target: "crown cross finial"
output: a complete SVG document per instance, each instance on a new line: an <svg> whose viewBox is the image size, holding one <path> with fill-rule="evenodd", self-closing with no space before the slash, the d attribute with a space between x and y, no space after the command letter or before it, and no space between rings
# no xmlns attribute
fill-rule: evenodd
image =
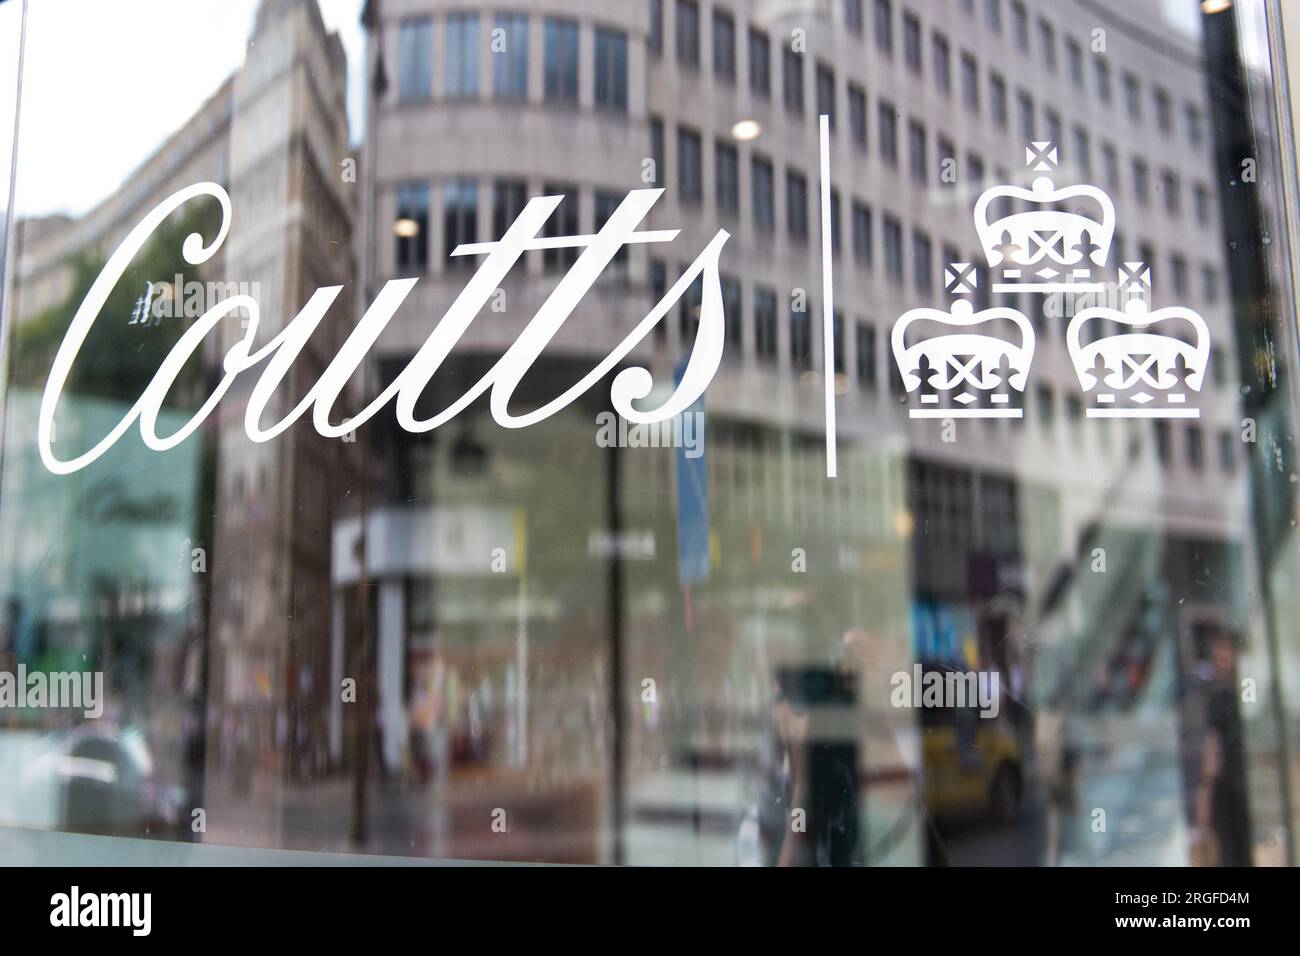
<svg viewBox="0 0 1300 956"><path fill-rule="evenodd" d="M1151 289L1152 281L1150 267L1143 262L1122 262L1119 271L1118 287L1121 294L1128 296L1145 296Z"/></svg>
<svg viewBox="0 0 1300 956"><path fill-rule="evenodd" d="M962 263L950 263L945 270L945 288L950 293L960 295L974 294L978 285L978 275L972 263Z"/></svg>
<svg viewBox="0 0 1300 956"><path fill-rule="evenodd" d="M1056 169L1059 164L1057 148L1055 144L1048 142L1031 142L1026 148L1026 167L1032 171L1051 171Z"/></svg>

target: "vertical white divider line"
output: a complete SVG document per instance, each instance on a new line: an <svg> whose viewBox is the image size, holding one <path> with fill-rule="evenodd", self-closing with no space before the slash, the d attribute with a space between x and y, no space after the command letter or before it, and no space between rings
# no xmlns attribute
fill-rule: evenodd
<svg viewBox="0 0 1300 956"><path fill-rule="evenodd" d="M831 199L829 140L829 115L821 114L819 118L820 125L821 247L823 291L823 372L825 404L826 477L837 478L836 413L835 404L835 363L833 281L832 266Z"/></svg>

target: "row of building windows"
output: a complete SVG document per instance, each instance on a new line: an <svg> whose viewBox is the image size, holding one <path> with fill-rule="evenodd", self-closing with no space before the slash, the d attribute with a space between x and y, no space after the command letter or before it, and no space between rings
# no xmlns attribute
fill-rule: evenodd
<svg viewBox="0 0 1300 956"><path fill-rule="evenodd" d="M938 135L936 161L932 168L929 156L929 138L925 125L916 119L908 122L909 171L913 179L922 185L933 182L946 187L963 182L978 190L985 179L985 163L975 152L968 152L962 165L957 146L946 136ZM679 202L697 203L703 200L703 143L700 131L682 125L677 128L677 178L675 194ZM719 138L714 142L717 210L725 214L739 211L739 153L732 143ZM754 191L752 198L756 226L760 229L771 228L771 162L756 152L752 160ZM892 103L879 102L879 135L881 156L889 165L898 166L898 116ZM1183 210L1182 187L1179 175L1172 169L1159 170L1157 187L1167 216L1181 218ZM1142 157L1133 157L1131 187L1137 205L1146 207L1151 202L1153 181L1149 165ZM807 178L795 169L786 174L796 209L790 220L795 238L806 237L806 214L799 214L799 197L806 195ZM651 153L654 160L657 185L665 185L665 135L661 119L651 117ZM1117 153L1111 143L1103 144L1104 184L1115 196L1123 193ZM1210 191L1199 182L1192 187L1193 212L1197 222L1209 226L1212 216ZM1085 173L1091 173L1087 132L1076 131L1075 160ZM855 138L866 148L865 126L855 120ZM998 171L999 180L1006 181L1006 171ZM859 115L865 124L865 105ZM1063 149L1059 155L1071 155Z"/></svg>
<svg viewBox="0 0 1300 956"><path fill-rule="evenodd" d="M684 127L677 127L677 181L675 194L679 201L689 204L703 201L703 146L700 132ZM770 159L755 151L750 157L751 213L756 233L775 231L777 173ZM736 147L724 139L714 142L715 206L721 216L740 214L740 154ZM787 232L792 240L807 242L810 232L808 175L795 167L787 167L784 176ZM870 206L854 198L849 209L852 257L867 265L873 258L873 218ZM897 281L903 283L903 229L898 219L886 214L882 222L886 272ZM918 291L930 291L932 278L930 238L920 230L913 232L912 257L917 265L914 278ZM1185 296L1190 290L1190 268L1185 256L1174 254L1169 258L1174 293ZM838 255L841 247L841 201L839 189L830 190L830 226L833 253ZM660 121L652 119L652 151L659 185L664 185L664 131ZM1217 275L1210 266L1202 267L1204 297L1211 302L1218 300ZM1196 214L1199 221L1207 222L1210 215L1208 191L1197 187ZM978 185L984 175L983 162L972 153L967 158L968 177ZM1156 265L1155 253L1148 244L1141 244L1137 250L1148 265ZM1166 185L1166 202L1177 194L1176 177ZM1115 239L1116 261L1122 261L1123 236ZM1001 204L999 217L1011 213L1011 201Z"/></svg>
<svg viewBox="0 0 1300 956"><path fill-rule="evenodd" d="M443 96L449 99L477 99L480 95L479 55L482 48L492 52L492 96L503 101L528 99L529 17L519 13L498 13L490 18L486 38L480 35L480 13L457 12L446 16ZM543 97L546 102L577 105L580 85L579 21L561 17L543 18ZM425 101L431 97L433 74L433 18L421 17L402 20L399 26L397 97L403 103ZM628 39L625 31L601 26L593 30L593 73L591 80L596 107L626 112L628 105Z"/></svg>
<svg viewBox="0 0 1300 956"><path fill-rule="evenodd" d="M736 81L736 46L738 33L735 17L726 7L714 5L711 15L712 63L714 75L727 83ZM678 64L690 70L701 66L701 14L698 0L675 0L675 51ZM771 96L772 42L770 34L752 26L746 33L749 88L755 96L765 99ZM804 55L787 44L782 46L782 99L787 108L798 113L804 112ZM916 76L925 73L924 32L919 15L906 9L901 16L903 61ZM929 39L931 70L936 88L945 95L952 94L952 47L946 34L934 29ZM960 53L961 100L968 111L977 116L981 108L978 61L972 52ZM877 50L891 57L894 51L894 13L892 0L874 0L873 26ZM1068 75L1081 93L1087 89L1084 46L1078 38L1066 37L1064 45ZM1174 104L1169 90L1156 84L1151 93L1157 128L1167 136L1174 133ZM1038 19L1038 43L1045 69L1052 74L1058 70L1056 29L1046 18ZM1128 70L1121 75L1126 113L1135 123L1143 120L1141 81L1136 74ZM996 123L1007 124L1007 83L997 71L989 71L990 114ZM822 63L817 65L815 78L818 112L830 112L834 97L834 73ZM1028 11L1015 0L1011 4L1016 50L1029 56L1031 45ZM1113 101L1111 69L1103 55L1094 55L1095 91L1102 103L1109 104ZM1203 110L1189 101L1183 105L1187 139L1194 146L1204 142ZM662 55L664 0L651 0L650 50L653 55ZM864 31L863 0L844 0L843 21L850 33L861 36ZM1000 6L998 16L989 19L1000 34ZM1021 123L1027 141L1034 138L1027 126ZM1027 91L1019 91L1018 98L1029 98ZM1059 136L1048 136L1049 140L1060 142Z"/></svg>
<svg viewBox="0 0 1300 956"><path fill-rule="evenodd" d="M880 242L885 276L899 286L908 283L907 260L911 260L911 284L917 293L930 294L936 291L935 252L941 256L938 266L959 261L979 261L983 254L965 255L953 245L936 246L929 233L916 227L908 231L900 217L887 212L880 216ZM396 188L395 265L399 274L421 274L429 268L430 185L426 180L400 183ZM441 182L443 254L449 256L457 245L480 242L478 178L453 175ZM810 233L810 180L803 172L791 167L783 175L787 233L796 241L808 241ZM491 236L498 239L521 212L529 197L529 185L524 179L506 178L491 181ZM775 227L775 171L771 160L757 154L751 157L752 211L757 232L772 232ZM861 267L874 267L876 244L876 213L867 202L853 197L849 203L849 255ZM575 183L543 183L543 194L566 196L544 226L544 236L579 235L582 188ZM735 148L720 141L717 152L717 170L718 210L735 214L739 209L739 160ZM1110 262L1130 261L1129 252L1156 270L1162 261L1150 242L1140 242L1130 251L1123 234L1112 237ZM1175 252L1168 256L1170 290L1176 297L1192 296L1192 267L1185 255ZM593 227L599 230L626 196L616 189L596 189L593 195ZM842 198L834 188L830 197L830 224L832 255L842 256ZM1207 303L1218 303L1222 293L1218 270L1206 263L1200 267L1200 297ZM543 260L548 270L568 268L577 258L578 248L543 250ZM988 270L978 265L977 303L982 309L990 304ZM679 146L697 159L701 147L698 135L679 136ZM473 257L448 258L448 268L473 268ZM690 179L690 195L697 195L701 188L698 169ZM626 262L626 250L621 250L616 263Z"/></svg>
<svg viewBox="0 0 1300 956"><path fill-rule="evenodd" d="M395 237L394 267L399 275L423 274L429 267L431 188L427 181L409 181L397 185L394 231ZM442 222L443 248L448 268L473 270L477 260L470 256L452 257L451 253L460 245L479 242L479 179L455 175L442 181ZM491 234L498 239L522 211L530 196L526 180L505 178L491 181ZM580 188L574 183L547 183L542 186L544 195L561 195L566 197L543 225L543 235L547 237L579 235ZM597 189L594 195L595 225L599 230L626 197L623 192ZM574 247L542 250L543 267L548 271L567 270L576 260L580 249ZM626 248L614 257L616 266L626 262Z"/></svg>

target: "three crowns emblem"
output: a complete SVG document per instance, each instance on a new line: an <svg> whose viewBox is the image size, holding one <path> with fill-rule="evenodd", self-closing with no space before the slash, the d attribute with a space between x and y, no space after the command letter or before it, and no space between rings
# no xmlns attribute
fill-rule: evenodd
<svg viewBox="0 0 1300 956"><path fill-rule="evenodd" d="M1190 403L1202 386L1210 354L1210 334L1203 317L1183 306L1150 311L1151 269L1142 262L1123 263L1116 286L1124 308L1093 305L1076 312L1066 330L1067 349L1092 418L1197 418L1200 410ZM906 390L919 398L908 414L913 418L1022 418L1024 394L1036 344L1033 324L1016 309L999 305L976 312L968 298L955 299L949 312L925 307L907 311L894 323L890 347ZM995 185L980 195L974 206L975 226L991 273L990 292L1101 293L1107 288L1102 278L1114 236L1115 212L1110 196L1090 184L1057 188L1048 175L1035 177L1031 189ZM947 292L963 298L978 291L978 272L970 263L950 263L944 271ZM1026 167L1045 174L1058 168L1056 145L1036 141L1026 148ZM990 220L994 202L1014 211ZM1066 211L1066 200L1085 210Z"/></svg>

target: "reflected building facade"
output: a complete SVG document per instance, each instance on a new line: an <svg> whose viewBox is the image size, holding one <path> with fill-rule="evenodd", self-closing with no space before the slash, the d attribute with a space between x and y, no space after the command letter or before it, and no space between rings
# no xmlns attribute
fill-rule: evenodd
<svg viewBox="0 0 1300 956"><path fill-rule="evenodd" d="M93 623L95 602L134 609L122 625L138 648L129 665L146 676L147 687L108 680L120 718L141 719L151 741L168 741L167 754L154 753L160 787L171 784L190 799L203 792L215 819L239 817L239 805L254 799L263 824L282 784L326 769L325 733L329 701L329 539L333 502L346 497L357 455L307 428L293 428L274 443L255 444L244 435L243 410L251 384L235 385L215 418L162 464L135 437L114 451L119 472L112 509L101 503L104 481L86 481L88 525L110 551L80 592L20 614L10 639L32 630L38 643L96 649L100 662L108 661L113 637ZM325 29L316 3L268 0L258 6L244 62L189 121L138 167L122 190L85 215L18 221L12 313L15 365L52 361L45 323L63 328L95 274L126 233L165 197L196 182L217 182L233 197L231 237L210 261L197 268L151 244L124 276L100 323L112 327L86 346L138 351L159 359L184 323L235 294L251 294L260 306L258 342L271 338L319 286L354 283L354 200L339 172L350 150L345 97L347 63L339 37ZM74 520L52 495L49 514L9 510L6 526L12 602L22 603L68 576L30 554L34 528L49 524L47 540L60 540L59 523ZM5 495L10 510L41 486L34 431L40 383L27 390L21 379L9 402L7 436L12 448L6 476L26 475L31 486ZM75 403L74 442L104 434L125 414L145 380L133 381L129 369L119 380L89 385L99 399ZM297 395L317 378L351 324L352 302L344 296L334 307L286 378L287 390ZM211 371L249 326L249 312L239 309L203 346L202 366ZM216 380L205 373L186 380L169 401L183 424ZM213 207L180 224L210 235L217 226ZM84 564L77 541L66 538L69 568ZM274 845L278 826L257 829L254 841ZM286 414L288 395L279 395L267 412ZM114 536L132 544L111 560Z"/></svg>
<svg viewBox="0 0 1300 956"><path fill-rule="evenodd" d="M555 395L628 333L720 227L730 234L723 258L728 350L707 396L708 574L684 583L681 473L671 451L622 451L614 509L562 524L569 549L609 525L645 530L654 554L628 553L618 574L621 651L592 638L591 696L617 671L612 701L636 701L640 675L664 675L699 711L652 705L600 721L628 720L626 766L607 771L613 790L625 787L630 859L726 859L745 800L742 770L755 765L774 663L828 661L843 637L869 621L900 660L1000 671L1016 718L1003 766L981 766L952 728L922 731L924 797L890 786L908 767L864 759L861 776L886 794L863 805L891 820L919 801L933 809L993 802L993 779L1005 768L1027 798L1035 746L1058 750L1114 754L1129 733L1148 739L1162 819L1179 820L1181 753L1198 734L1187 715L1162 705L1154 724L1139 715L1207 665L1211 635L1230 631L1252 612L1241 590L1225 601L1219 582L1242 572L1247 529L1231 303L1226 289L1205 67L1195 31L1142 29L1124 4L948 3L920 9L887 0L826 4L654 1L614 11L555 3L521 11L467 11L454 3L389 0L369 5L368 69L389 81L374 95L369 136L374 213L365 226L375 280L420 275L404 315L412 332L383 345L400 368L468 275L453 247L497 238L531 195L564 195L547 235L594 233L629 188L665 188L644 228L681 228L674 244L629 247L550 345ZM1028 185L1025 144L1054 142L1061 157L1056 183L1093 182L1112 196L1118 222L1106 269L1139 260L1152 269L1152 307L1190 306L1206 319L1214 349L1197 419L1089 419L1065 342L1074 294L993 294L971 215L977 196L995 182ZM1034 321L1037 343L1024 420L957 420L948 439L937 421L914 420L888 344L894 318L919 304L945 308L944 266L955 261L980 263L978 304L1017 306ZM444 622L413 629L405 599L438 617L457 602L423 595L434 562L396 569L379 624L383 706L391 729L425 662L459 650ZM831 222L837 303L832 322L841 476L824 479L817 116L831 114ZM572 256L532 255L458 346L485 364L516 338ZM518 489L455 475L456 441L399 439L390 473L426 485L415 497L500 500ZM693 344L695 289L629 358L666 382ZM521 648L549 613L533 606L497 634L506 688L525 664ZM488 475L509 482L509 461L539 461L527 438L480 429ZM600 466L578 425L566 455L579 501L600 502ZM527 737L539 732L532 709L558 692L545 686L501 725ZM526 544L533 555L565 551L525 514ZM821 619L780 624L781 612L810 602ZM1102 759L1085 785L1112 786L1116 772ZM1073 847L1064 857L1099 863L1111 850ZM600 606L609 583L590 579L587 606ZM1026 712L1051 710L1035 741ZM1165 828L1152 840L1169 849L1186 838ZM385 731L390 760L403 753L404 740ZM877 683L861 708L879 707L887 689ZM389 496L409 518L410 487ZM732 132L742 120L762 132L751 140ZM726 798L702 808L701 787ZM818 568L799 579L799 554ZM561 611L551 625L576 633Z"/></svg>

